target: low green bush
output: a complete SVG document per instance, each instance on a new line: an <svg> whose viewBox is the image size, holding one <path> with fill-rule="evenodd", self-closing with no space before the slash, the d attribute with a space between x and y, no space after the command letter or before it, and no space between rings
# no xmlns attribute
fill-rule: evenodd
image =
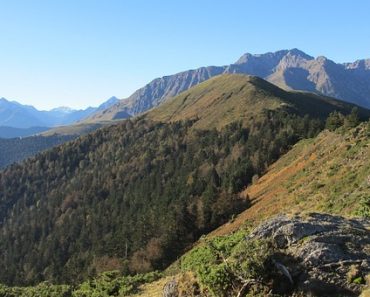
<svg viewBox="0 0 370 297"><path fill-rule="evenodd" d="M193 271L195 272L203 290L209 292L213 297L233 296L238 292L245 282L251 281L251 283L263 283L263 278L269 274L267 268L269 259L274 250L271 243L265 240L251 240L247 239L247 230L241 230L231 235L217 237L197 247L183 257L181 260L180 266L183 271Z"/></svg>
<svg viewBox="0 0 370 297"><path fill-rule="evenodd" d="M145 283L153 282L161 277L161 273L157 272L152 272L145 274L140 274L132 276L121 276L119 271L111 271L103 273L96 278L92 280L85 281L74 290L72 286L66 285L53 285L46 282L40 283L39 285L31 287L8 287L0 284L0 297L100 297L123 296L127 296L137 291L139 286Z"/></svg>

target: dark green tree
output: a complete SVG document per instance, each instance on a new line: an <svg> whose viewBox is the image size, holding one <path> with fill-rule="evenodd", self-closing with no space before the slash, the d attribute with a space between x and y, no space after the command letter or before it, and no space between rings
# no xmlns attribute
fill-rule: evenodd
<svg viewBox="0 0 370 297"><path fill-rule="evenodd" d="M335 112L330 113L329 117L327 118L325 128L331 131L333 131L340 127L344 125L344 121L345 119L344 115L337 111L333 111Z"/></svg>
<svg viewBox="0 0 370 297"><path fill-rule="evenodd" d="M359 116L359 112L357 107L354 107L349 115L345 117L345 119L344 124L346 128L353 128L357 126L360 122Z"/></svg>

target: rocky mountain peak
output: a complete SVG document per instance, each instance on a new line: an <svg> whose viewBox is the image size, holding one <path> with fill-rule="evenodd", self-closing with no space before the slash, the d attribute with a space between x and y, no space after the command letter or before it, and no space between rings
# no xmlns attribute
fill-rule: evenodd
<svg viewBox="0 0 370 297"><path fill-rule="evenodd" d="M296 48L289 50L287 54L293 56L298 56L307 60L312 60L315 58L311 56L300 50Z"/></svg>
<svg viewBox="0 0 370 297"><path fill-rule="evenodd" d="M263 54L254 54L246 53L239 58L235 63L236 64L245 64L249 62L256 61L256 60L263 63L264 62L273 61L277 62L281 60L285 57L287 56L292 57L298 57L302 59L309 60L315 59L313 57L296 48L288 50L282 50L274 52L270 52Z"/></svg>
<svg viewBox="0 0 370 297"><path fill-rule="evenodd" d="M190 88L212 77L222 74L245 74L257 76L285 89L315 92L330 96L368 108L370 107L370 72L370 59L346 64L339 64L322 56L315 58L296 48L261 54L244 53L235 63L224 66L217 66L203 67L193 70L185 71L153 80L127 98L101 112L94 115L89 121L107 120L120 118L119 114L123 111L125 115L135 115L146 111Z"/></svg>
<svg viewBox="0 0 370 297"><path fill-rule="evenodd" d="M344 65L346 69L350 69L363 70L367 71L370 70L370 59L361 59L363 60L358 60L352 63L345 63Z"/></svg>
<svg viewBox="0 0 370 297"><path fill-rule="evenodd" d="M319 56L316 58L316 62L317 61L321 63L324 63L328 61L328 59L324 56Z"/></svg>
<svg viewBox="0 0 370 297"><path fill-rule="evenodd" d="M238 65L243 64L252 63L250 62L258 61L265 62L273 60L274 61L278 61L283 57L290 51L288 50L279 50L281 51L274 52L270 52L263 54L254 54L246 53L241 56L234 64Z"/></svg>
<svg viewBox="0 0 370 297"><path fill-rule="evenodd" d="M61 107L54 108L49 111L54 112L58 112L67 114L70 113L74 112L75 110L69 107L65 106L59 106Z"/></svg>

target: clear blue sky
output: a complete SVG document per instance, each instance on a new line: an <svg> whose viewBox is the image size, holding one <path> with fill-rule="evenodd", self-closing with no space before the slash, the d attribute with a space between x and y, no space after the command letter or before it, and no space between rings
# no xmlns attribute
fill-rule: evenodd
<svg viewBox="0 0 370 297"><path fill-rule="evenodd" d="M82 107L97 105L112 95L124 98L154 78L201 66L230 64L245 52L260 53L289 48L298 48L313 56L324 55L338 62L345 62L363 58L370 58L370 1L362 0L351 1L317 0L306 1L288 0L188 0L184 1L168 0L116 0L0 0L0 96L44 109L60 106Z"/></svg>

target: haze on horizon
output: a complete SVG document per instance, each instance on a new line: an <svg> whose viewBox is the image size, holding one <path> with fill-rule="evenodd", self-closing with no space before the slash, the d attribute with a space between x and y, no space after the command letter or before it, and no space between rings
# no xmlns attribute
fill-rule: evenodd
<svg viewBox="0 0 370 297"><path fill-rule="evenodd" d="M202 66L230 64L235 61L245 52L256 54L285 49L298 48L313 56L323 55L337 62L347 62L370 57L370 36L368 14L370 2L362 0L355 3L313 0L305 3L288 0L283 2L234 0L232 5L226 1L196 1L176 2L167 0L150 2L142 0L132 2L115 0L110 2L85 0L77 1L68 0L61 2L42 0L25 1L19 0L10 1L0 0L0 9L2 13L2 24L0 28L0 44L1 48L0 63L0 96L42 109L49 109L59 106L78 108L98 105L113 95L123 99L156 77Z"/></svg>

